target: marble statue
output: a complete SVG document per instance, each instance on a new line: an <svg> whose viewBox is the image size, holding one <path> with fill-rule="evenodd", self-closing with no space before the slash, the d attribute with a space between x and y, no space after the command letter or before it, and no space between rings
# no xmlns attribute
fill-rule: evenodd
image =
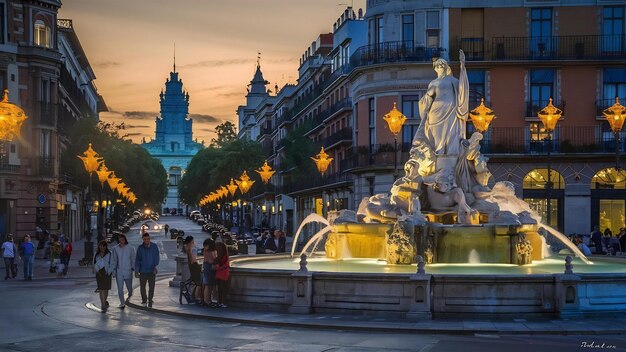
<svg viewBox="0 0 626 352"><path fill-rule="evenodd" d="M429 83L426 93L419 101L419 110L421 121L417 134L426 141L435 154L456 155L460 153L460 141L465 138L465 125L467 121L469 101L469 84L465 67L465 54L460 50L460 79L453 78L451 70L446 60L439 58L433 62L433 67L438 77Z"/></svg>

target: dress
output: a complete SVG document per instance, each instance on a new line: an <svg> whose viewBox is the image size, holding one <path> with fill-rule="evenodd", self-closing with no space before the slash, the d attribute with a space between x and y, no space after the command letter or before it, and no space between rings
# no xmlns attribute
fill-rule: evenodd
<svg viewBox="0 0 626 352"><path fill-rule="evenodd" d="M103 256L96 254L94 269L96 272L97 290L111 290L111 274L110 265L111 253L107 251L107 253Z"/></svg>
<svg viewBox="0 0 626 352"><path fill-rule="evenodd" d="M465 138L465 123L468 113L468 106L469 85L464 65L461 65L460 79L456 79L450 74L437 78L429 83L427 93L419 100L419 110L422 121L417 133L423 136L434 153L440 155L459 155L461 138Z"/></svg>

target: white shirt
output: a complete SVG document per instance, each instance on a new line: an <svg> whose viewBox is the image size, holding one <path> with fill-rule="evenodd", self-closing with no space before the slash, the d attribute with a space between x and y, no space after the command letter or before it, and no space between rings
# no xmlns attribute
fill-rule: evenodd
<svg viewBox="0 0 626 352"><path fill-rule="evenodd" d="M113 254L111 260L111 271L116 271L116 277L123 279L127 279L132 278L132 272L134 268L135 254L135 248L127 244L123 247L118 245L113 248Z"/></svg>
<svg viewBox="0 0 626 352"><path fill-rule="evenodd" d="M15 246L13 242L5 241L2 246L3 256L5 258L15 258L16 255L15 250Z"/></svg>
<svg viewBox="0 0 626 352"><path fill-rule="evenodd" d="M111 260L111 255L112 254L108 253L103 257L99 255L101 254L96 254L96 261L94 265L94 271L97 272L103 268L104 268L107 274L108 274L112 273L110 264Z"/></svg>

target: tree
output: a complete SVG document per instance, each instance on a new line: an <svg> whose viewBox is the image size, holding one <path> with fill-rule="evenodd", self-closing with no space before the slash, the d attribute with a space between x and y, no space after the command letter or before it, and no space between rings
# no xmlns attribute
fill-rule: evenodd
<svg viewBox="0 0 626 352"><path fill-rule="evenodd" d="M312 141L303 134L310 129L307 124L303 124L288 134L285 139L285 157L284 162L282 165L282 171L287 172L291 175L292 180L297 180L304 176L309 175L315 172L314 163L311 159L317 152Z"/></svg>
<svg viewBox="0 0 626 352"><path fill-rule="evenodd" d="M75 184L85 189L89 184L89 176L84 169L82 161L76 157L81 154L87 149L89 142L98 154L103 157L108 168L114 171L135 194L140 202L156 206L161 204L167 193L167 174L160 161L152 157L144 148L127 140L122 139L120 132L120 125L104 124L93 118L85 118L73 125L69 132L69 142L61 157L61 171L73 175ZM102 189L107 193L112 194L106 183ZM98 190L98 181L92 183L94 190Z"/></svg>
<svg viewBox="0 0 626 352"><path fill-rule="evenodd" d="M181 180L178 187L180 199L187 204L197 204L200 199L205 195L215 190L221 186L228 184L231 178L237 179L245 169L250 177L254 178L255 174L252 170L261 166L263 161L267 156L263 154L263 150L257 142L240 139L232 139L217 146L213 145L197 153L191 161L184 176Z"/></svg>
<svg viewBox="0 0 626 352"><path fill-rule="evenodd" d="M223 123L216 126L217 139L212 139L211 146L221 147L227 143L237 140L237 134L235 125L231 122L227 121Z"/></svg>

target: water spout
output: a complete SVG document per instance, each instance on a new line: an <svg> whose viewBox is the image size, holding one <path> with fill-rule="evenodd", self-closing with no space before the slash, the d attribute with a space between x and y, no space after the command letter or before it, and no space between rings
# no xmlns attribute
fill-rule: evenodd
<svg viewBox="0 0 626 352"><path fill-rule="evenodd" d="M555 229L542 223L541 227L542 226L549 232L562 242L577 256L587 264L593 264L578 248L574 243L573 243L563 234L559 232Z"/></svg>
<svg viewBox="0 0 626 352"><path fill-rule="evenodd" d="M469 254L468 259L468 263L471 264L480 264L481 262L480 254L474 249L472 249Z"/></svg>
<svg viewBox="0 0 626 352"><path fill-rule="evenodd" d="M326 226L315 234L307 243L303 249L301 253L306 253L306 250L313 245L313 250L309 253L309 257L311 257L316 246L323 236L332 230L332 226Z"/></svg>
<svg viewBox="0 0 626 352"><path fill-rule="evenodd" d="M303 220L295 234L291 252L291 257L293 257L299 236L304 226L309 223L314 222L320 222L326 225L329 225L329 221L323 217L315 213L311 213L313 214L310 214Z"/></svg>

